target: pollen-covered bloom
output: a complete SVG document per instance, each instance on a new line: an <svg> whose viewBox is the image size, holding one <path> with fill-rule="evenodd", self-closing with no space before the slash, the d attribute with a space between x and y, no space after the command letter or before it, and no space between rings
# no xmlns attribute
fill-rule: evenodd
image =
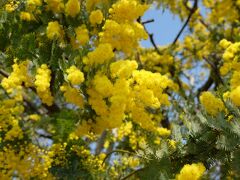
<svg viewBox="0 0 240 180"><path fill-rule="evenodd" d="M123 78L129 78L132 74L133 71L137 69L138 65L136 61L126 60L122 60L115 62L110 65L111 75L114 79L116 77Z"/></svg>
<svg viewBox="0 0 240 180"><path fill-rule="evenodd" d="M42 64L40 68L37 69L37 73L35 83L34 81L36 88L37 92L43 103L48 104L46 105L51 106L53 103L53 98L50 91L51 72L51 71L46 64Z"/></svg>
<svg viewBox="0 0 240 180"><path fill-rule="evenodd" d="M237 106L240 106L240 86L237 87L230 92L230 98L233 103Z"/></svg>
<svg viewBox="0 0 240 180"><path fill-rule="evenodd" d="M74 18L78 13L79 15L80 9L80 1L78 0L68 0L68 1L65 6L65 10L66 14Z"/></svg>
<svg viewBox="0 0 240 180"><path fill-rule="evenodd" d="M77 85L81 84L84 80L84 75L77 67L73 65L74 66L72 66L68 69L66 70L68 74L67 78L71 83L73 85Z"/></svg>
<svg viewBox="0 0 240 180"><path fill-rule="evenodd" d="M88 53L87 57L84 58L83 61L85 64L90 65L98 64L102 64L107 62L113 58L114 56L113 50L111 45L107 43L102 43L104 44L99 44L97 48L93 51Z"/></svg>
<svg viewBox="0 0 240 180"><path fill-rule="evenodd" d="M106 21L103 27L103 32L99 33L101 43L107 43L111 44L112 47L118 49L116 50L122 51L128 54L132 52L134 49L138 47L138 41L142 39L147 39L148 37L147 33L145 32L144 28L141 24L136 22L134 23L119 23L115 21L111 20L106 20Z"/></svg>
<svg viewBox="0 0 240 180"><path fill-rule="evenodd" d="M83 108L84 104L84 98L83 96L78 89L75 88L70 86L71 85L64 85L60 87L60 89L63 93L64 91L64 96L66 100L66 102L76 105L81 108Z"/></svg>
<svg viewBox="0 0 240 180"><path fill-rule="evenodd" d="M224 110L224 105L221 99L220 99L216 97L210 92L206 91L208 92L203 92L200 97L200 101L201 103L204 107L208 114L209 112L209 114L214 116L218 113Z"/></svg>
<svg viewBox="0 0 240 180"><path fill-rule="evenodd" d="M199 180L204 173L206 169L204 165L201 163L194 163L190 165L188 164L184 165L184 166L181 170L179 174L177 174L176 179L177 180Z"/></svg>
<svg viewBox="0 0 240 180"><path fill-rule="evenodd" d="M85 44L89 41L89 37L88 30L85 25L81 25L83 26L80 26L76 28L75 29L77 43L81 44L79 45L83 45Z"/></svg>
<svg viewBox="0 0 240 180"><path fill-rule="evenodd" d="M120 0L112 6L112 7L109 11L112 18L114 20L121 23L121 22L125 22L128 21L132 22L139 17L143 15L146 10L147 10L149 6L145 4L144 5L140 4L137 0Z"/></svg>
<svg viewBox="0 0 240 180"><path fill-rule="evenodd" d="M58 22L59 21L51 21L53 22L49 22L47 28L47 37L52 40L55 38L62 38L63 34L63 32L62 28Z"/></svg>
<svg viewBox="0 0 240 180"><path fill-rule="evenodd" d="M64 5L63 0L45 0L45 1L47 4L47 10L50 10L54 12L55 13L59 13L63 11L64 9Z"/></svg>
<svg viewBox="0 0 240 180"><path fill-rule="evenodd" d="M33 19L31 14L28 12L21 12L20 15L20 19L24 21L31 21Z"/></svg>
<svg viewBox="0 0 240 180"><path fill-rule="evenodd" d="M94 10L96 11L92 11L90 15L89 20L92 25L101 24L103 20L103 15L101 11L102 10Z"/></svg>
<svg viewBox="0 0 240 180"><path fill-rule="evenodd" d="M9 78L3 78L1 83L2 87L6 90L8 94L9 94L16 99L15 100L21 101L23 100L22 93L22 85L23 83L28 87L32 85L32 80L28 73L28 71L29 61L24 61L20 63L14 62L16 63L12 65L13 70L11 74L7 77Z"/></svg>

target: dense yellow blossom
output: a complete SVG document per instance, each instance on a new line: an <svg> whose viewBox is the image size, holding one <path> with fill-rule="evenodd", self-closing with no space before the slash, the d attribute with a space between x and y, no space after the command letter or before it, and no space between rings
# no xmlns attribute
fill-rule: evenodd
<svg viewBox="0 0 240 180"><path fill-rule="evenodd" d="M205 0L205 4L208 5L206 6L212 8L211 12L209 13L208 14L208 19L210 22L215 24L222 23L225 21L229 22L234 22L235 20L239 18L239 14L237 9L233 7L236 6L232 0L217 1L217 3L213 1L213 2L208 1L208 2Z"/></svg>
<svg viewBox="0 0 240 180"><path fill-rule="evenodd" d="M41 118L42 117L37 114L32 114L28 116L29 119L35 121L39 121Z"/></svg>
<svg viewBox="0 0 240 180"><path fill-rule="evenodd" d="M32 19L31 15L32 16L29 12L21 12L20 17L21 20L27 21L31 21Z"/></svg>
<svg viewBox="0 0 240 180"><path fill-rule="evenodd" d="M84 80L84 75L77 67L73 65L74 66L72 66L68 69L66 71L68 74L67 78L72 85L77 85L81 84Z"/></svg>
<svg viewBox="0 0 240 180"><path fill-rule="evenodd" d="M48 170L51 166L52 160L48 153L43 150L39 149L36 145L30 144L29 145L21 147L17 152L14 148L6 148L2 151L0 151L0 161L1 175L2 173L8 176L8 179L11 179L13 175L14 174L25 179L37 177L42 178L46 178L49 174Z"/></svg>
<svg viewBox="0 0 240 180"><path fill-rule="evenodd" d="M54 12L55 13L59 13L63 11L64 9L64 5L63 0L43 0L47 3L48 7L47 5L48 10L50 10Z"/></svg>
<svg viewBox="0 0 240 180"><path fill-rule="evenodd" d="M240 71L234 71L230 81L231 89L233 89L239 86L240 86Z"/></svg>
<svg viewBox="0 0 240 180"><path fill-rule="evenodd" d="M237 178L239 173L235 170L234 163L238 156L239 143L233 140L238 136L238 109L240 105L240 54L239 29L240 17L239 12L240 0L196 0L65 0L0 0L0 72L0 179L87 179L117 179L127 177L136 179L140 170L143 175L149 170L146 165L150 162L157 172L156 177L160 179L166 177L187 180L200 179L205 172L208 177L216 173L221 177L229 174ZM151 7L168 11L187 24L178 34L182 33L184 28L189 30L181 42L178 37L173 38L169 45L159 46L156 34L152 34L149 23L157 19L146 19L144 14ZM201 153L201 157L209 168L208 172L202 163L184 164L183 163L195 162L199 158L194 150L199 148L205 141L215 148L206 148L206 153ZM196 111L209 119L218 119L203 125L209 128L201 128L203 122L198 122L197 127L192 124L196 117ZM146 48L141 46L140 41L149 38L154 47ZM202 92L204 88L215 91ZM163 31L165 27L159 27L159 33ZM203 107L208 115L202 113ZM217 168L221 160L221 169ZM181 123L184 118L189 120ZM213 155L216 150L220 153ZM179 164L183 166L179 171ZM169 163L160 163L166 160ZM161 167L155 167L159 163ZM228 141L229 136L232 140Z"/></svg>
<svg viewBox="0 0 240 180"><path fill-rule="evenodd" d="M113 84L106 76L101 74L97 74L94 78L93 83L92 81L93 87L89 89L88 90L89 98L89 102L96 113L98 115L96 125L93 126L95 132L99 133L100 132L105 128L110 129L120 126L125 115L126 106L128 102L128 96L130 92L129 89L129 83L127 80L123 79L115 80L117 81ZM108 97L108 103L104 100Z"/></svg>
<svg viewBox="0 0 240 180"><path fill-rule="evenodd" d="M139 17L143 15L146 10L148 9L148 5L142 5L136 0L120 0L116 3L115 3L109 11L112 19L119 23L123 23L127 21L133 22L135 20Z"/></svg>
<svg viewBox="0 0 240 180"><path fill-rule="evenodd" d="M74 135L78 137L81 137L85 135L89 134L90 130L91 130L91 126L90 123L89 123L85 121L84 121L76 127L75 131L71 134L70 135L70 136Z"/></svg>
<svg viewBox="0 0 240 180"><path fill-rule="evenodd" d="M194 163L190 165L188 164L184 165L184 166L181 170L179 174L176 175L176 179L179 180L199 180L205 171L206 170L205 166L201 163Z"/></svg>
<svg viewBox="0 0 240 180"><path fill-rule="evenodd" d="M79 15L80 9L80 1L78 0L68 0L68 1L65 6L65 10L66 14L74 18L78 13Z"/></svg>
<svg viewBox="0 0 240 180"><path fill-rule="evenodd" d="M169 136L171 133L171 131L165 128L157 128L157 132L158 132L160 136Z"/></svg>
<svg viewBox="0 0 240 180"><path fill-rule="evenodd" d="M64 85L60 87L60 89L63 93L64 91L64 96L66 100L66 102L74 104L82 108L83 108L84 104L84 98L83 96L78 89L75 88L68 85Z"/></svg>
<svg viewBox="0 0 240 180"><path fill-rule="evenodd" d="M81 45L82 45L86 44L89 40L89 37L88 30L85 25L81 25L83 26L80 26L76 28L75 27L76 38L77 42Z"/></svg>
<svg viewBox="0 0 240 180"><path fill-rule="evenodd" d="M229 47L232 43L229 41L225 39L221 40L219 43L220 47L224 48L225 49Z"/></svg>
<svg viewBox="0 0 240 180"><path fill-rule="evenodd" d="M233 103L237 106L240 106L240 86L237 87L230 92L230 98Z"/></svg>
<svg viewBox="0 0 240 180"><path fill-rule="evenodd" d="M134 23L125 23L121 24L116 22L117 21L110 20L106 20L106 21L103 27L103 32L99 33L101 43L108 43L112 45L112 47L122 51L126 53L130 53L134 49L138 47L138 41L142 39L146 39L149 37L148 36L144 29L142 25L136 22Z"/></svg>
<svg viewBox="0 0 240 180"><path fill-rule="evenodd" d="M220 99L216 97L210 92L206 91L208 92L203 92L200 97L200 101L201 103L204 107L208 114L209 112L209 114L214 116L218 113L224 110L224 105L221 99Z"/></svg>
<svg viewBox="0 0 240 180"><path fill-rule="evenodd" d="M107 44L99 44L97 48L93 51L88 53L87 58L86 56L83 60L84 63L88 65L101 64L105 63L111 60L114 56L113 50L111 45L106 43Z"/></svg>
<svg viewBox="0 0 240 180"><path fill-rule="evenodd" d="M101 24L103 20L103 15L101 11L102 10L94 10L96 11L92 11L90 15L89 20L92 25Z"/></svg>
<svg viewBox="0 0 240 180"><path fill-rule="evenodd" d="M23 89L22 88L22 83L24 83L26 87L32 86L33 83L31 78L28 73L28 71L29 61L24 61L18 64L16 63L12 65L13 70L9 77L7 78L3 78L1 84L3 88L17 100L22 101L23 97L22 96Z"/></svg>
<svg viewBox="0 0 240 180"><path fill-rule="evenodd" d="M88 12L89 12L95 9L95 7L107 6L110 5L110 1L108 0L86 0L86 8Z"/></svg>
<svg viewBox="0 0 240 180"><path fill-rule="evenodd" d="M9 13L13 12L14 11L18 8L19 2L20 1L13 2L15 1L11 1L5 5L5 10Z"/></svg>
<svg viewBox="0 0 240 180"><path fill-rule="evenodd" d="M226 46L225 52L223 53L223 57L224 63L222 67L221 66L220 71L222 75L226 75L230 70L235 70L239 71L240 69L240 62L238 60L239 57L238 53L240 50L240 42L233 43L229 42L228 42ZM224 44L222 43L226 41L221 41L219 45Z"/></svg>
<svg viewBox="0 0 240 180"><path fill-rule="evenodd" d="M45 103L49 106L51 106L53 103L53 98L50 91L51 72L51 71L46 64L42 64L37 70L36 79L34 83L36 87L37 92L43 103Z"/></svg>
<svg viewBox="0 0 240 180"><path fill-rule="evenodd" d="M27 0L27 5L29 6L33 5L34 6L41 6L42 4L42 0Z"/></svg>
<svg viewBox="0 0 240 180"><path fill-rule="evenodd" d="M125 122L127 123L123 123L118 129L117 133L117 137L120 141L124 136L127 136L132 133L132 128L133 126L132 122Z"/></svg>
<svg viewBox="0 0 240 180"><path fill-rule="evenodd" d="M115 62L110 65L111 75L114 79L116 77L123 78L129 78L132 74L133 71L137 69L138 65L136 61L126 60L120 60L116 62Z"/></svg>
<svg viewBox="0 0 240 180"><path fill-rule="evenodd" d="M52 40L55 38L62 38L63 36L63 32L62 28L58 22L59 21L52 21L54 22L49 22L47 27L47 31L46 34L47 32L47 37Z"/></svg>

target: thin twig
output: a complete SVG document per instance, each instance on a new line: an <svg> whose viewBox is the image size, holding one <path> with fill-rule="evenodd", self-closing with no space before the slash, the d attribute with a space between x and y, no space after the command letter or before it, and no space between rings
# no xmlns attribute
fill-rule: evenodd
<svg viewBox="0 0 240 180"><path fill-rule="evenodd" d="M0 74L5 77L8 77L9 75L7 72L1 69L0 70Z"/></svg>
<svg viewBox="0 0 240 180"><path fill-rule="evenodd" d="M146 20L144 24L144 22L141 22L141 17L139 17L137 21L141 24L143 25L145 31L148 35L150 39L150 41L157 53L161 55L162 54L157 46L153 37L153 35L154 34L150 33L149 32L145 26L146 22ZM153 22L155 20L148 20Z"/></svg>
<svg viewBox="0 0 240 180"><path fill-rule="evenodd" d="M126 176L120 179L121 180L125 180L132 176L133 175L145 169L145 168L146 167L142 168L136 170L132 172Z"/></svg>
<svg viewBox="0 0 240 180"><path fill-rule="evenodd" d="M141 23L143 25L154 22L154 19L150 19L150 20L145 21Z"/></svg>
<svg viewBox="0 0 240 180"><path fill-rule="evenodd" d="M198 0L195 0L194 3L193 7L191 9L188 17L180 30L174 40L172 44L173 45L175 45L177 41L188 24L193 14L194 14L198 7Z"/></svg>

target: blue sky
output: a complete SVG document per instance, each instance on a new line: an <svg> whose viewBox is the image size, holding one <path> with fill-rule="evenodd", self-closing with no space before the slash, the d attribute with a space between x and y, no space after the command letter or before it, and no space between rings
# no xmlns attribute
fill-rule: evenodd
<svg viewBox="0 0 240 180"><path fill-rule="evenodd" d="M174 16L170 11L166 9L164 12L160 9L161 10L157 9L155 5L153 5L144 15L142 19L143 22L147 20L154 19L154 22L146 24L146 27L149 32L154 34L154 39L157 45L166 45L172 43L182 26L184 22L181 22L178 16ZM207 12L207 9L203 6L201 0L199 4L200 11L203 16L206 16ZM141 41L141 45L144 47L152 47L152 46L151 42L149 40ZM179 39L180 41L183 40L184 36L187 32L188 28L186 27L184 31L181 35Z"/></svg>
<svg viewBox="0 0 240 180"><path fill-rule="evenodd" d="M173 42L180 29L181 29L184 22L181 22L181 21L178 17L173 15L170 11L166 9L164 12L160 9L160 10L155 8L157 7L153 6L144 14L144 15L142 19L143 22L147 20L154 19L154 22L146 24L146 27L149 33L153 33L155 42L158 45L167 45ZM199 76L200 72L205 72L206 77L208 77L209 73L206 69L202 69L200 65L199 67L188 72L195 80L200 77ZM152 45L149 39L147 40L141 41L141 45L144 47L152 47ZM199 6L201 14L204 16L208 13L206 9L200 2ZM186 27L184 31L181 35L179 39L180 41L184 39L184 37L188 32L188 27ZM199 83L196 87L200 87L203 83Z"/></svg>
<svg viewBox="0 0 240 180"><path fill-rule="evenodd" d="M182 25L183 24L177 16L173 16L168 10L165 10L164 13L160 10L152 6L145 14L142 19L142 21L151 20L149 19L154 19L154 22L146 24L146 27L149 32L154 34L154 39L157 45L164 45L168 44L172 42L176 36ZM141 45L145 47L151 47L152 45L149 39L147 40L141 41ZM180 40L183 39L183 35L184 37L183 33L180 38Z"/></svg>

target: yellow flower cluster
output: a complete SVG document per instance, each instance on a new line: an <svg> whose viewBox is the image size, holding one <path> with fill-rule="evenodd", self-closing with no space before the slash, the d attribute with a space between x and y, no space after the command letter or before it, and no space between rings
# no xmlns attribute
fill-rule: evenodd
<svg viewBox="0 0 240 180"><path fill-rule="evenodd" d="M154 122L153 120L154 116L147 111L146 112L146 108L152 108L156 109L163 105L169 105L168 95L162 91L168 87L171 87L172 83L173 82L166 77L167 76L162 76L161 74L157 73L153 73L148 71L142 70L138 71L134 71L132 77L133 75L133 83L134 85L132 90L131 90L133 97L132 101L129 106L129 108L131 111L132 117L135 122L139 123L142 127L150 130L155 128Z"/></svg>
<svg viewBox="0 0 240 180"><path fill-rule="evenodd" d="M140 2L136 0L119 0L109 9L110 17L110 18L119 23L132 22L138 18L139 17L143 15L146 10L147 10L149 6L145 4L146 5L142 5L138 3Z"/></svg>
<svg viewBox="0 0 240 180"><path fill-rule="evenodd" d="M89 37L88 30L85 25L81 25L83 26L80 26L76 28L75 29L76 39L78 44L80 45L84 45L89 41Z"/></svg>
<svg viewBox="0 0 240 180"><path fill-rule="evenodd" d="M237 19L239 18L239 14L235 4L234 5L234 1L230 0L219 1L212 1L204 0L203 2L206 7L211 8L211 12L209 13L207 18L209 19L210 23L219 24L224 23L222 22L226 21L230 23L233 22Z"/></svg>
<svg viewBox="0 0 240 180"><path fill-rule="evenodd" d="M19 122L20 118L19 118L21 114L22 114L24 110L23 106L19 105L16 100L11 99L7 99L0 102L0 129L2 133L5 133L5 135L3 139L3 141L12 141L16 139L16 138L21 139L23 138L23 133Z"/></svg>
<svg viewBox="0 0 240 180"><path fill-rule="evenodd" d="M30 13L28 12L21 12L20 17L21 20L26 21L30 21L34 19Z"/></svg>
<svg viewBox="0 0 240 180"><path fill-rule="evenodd" d="M132 23L123 23L121 24L115 21L111 20L106 20L106 21L103 27L103 32L99 33L101 43L108 43L112 45L112 47L122 51L126 53L128 53L132 52L134 48L137 48L139 40L148 38L148 36L144 29L142 25L136 22Z"/></svg>
<svg viewBox="0 0 240 180"><path fill-rule="evenodd" d="M118 129L117 132L117 139L120 140L124 138L122 137L129 136L127 135L131 134L133 125L132 124L131 120L130 122L123 123Z"/></svg>
<svg viewBox="0 0 240 180"><path fill-rule="evenodd" d="M27 0L27 6L41 6L42 4L42 0Z"/></svg>
<svg viewBox="0 0 240 180"><path fill-rule="evenodd" d="M1 152L0 150L0 167L1 171L0 174L4 174L7 178L8 179L12 179L14 175L15 177L20 177L24 179L35 178L33 177L45 178L50 177L50 172L49 174L48 170L51 166L52 161L51 157L47 151L39 149L38 147L32 144L28 144L30 145L25 145L20 147L17 152L14 148L9 148L5 147Z"/></svg>
<svg viewBox="0 0 240 180"><path fill-rule="evenodd" d="M139 58L141 62L144 67L144 69L156 71L162 74L170 73L169 72L170 65L172 65L174 61L173 62L173 57L171 55L167 54L160 55L156 52L154 50L146 51L141 50L140 56Z"/></svg>
<svg viewBox="0 0 240 180"><path fill-rule="evenodd" d="M47 37L52 40L55 38L58 39L62 39L64 34L64 32L62 28L58 22L59 21L52 21L54 22L49 22L47 27L47 31L46 34L47 32Z"/></svg>
<svg viewBox="0 0 240 180"><path fill-rule="evenodd" d="M103 15L101 10L94 10L96 11L92 11L89 17L89 20L92 25L101 24L103 20Z"/></svg>
<svg viewBox="0 0 240 180"><path fill-rule="evenodd" d="M240 42L232 43L224 39L225 40L220 41L219 45L223 48L225 49L225 51L223 55L224 64L223 65L220 69L220 71L222 75L226 75L230 70L235 70L240 71L240 66L239 57L238 53L240 52Z"/></svg>
<svg viewBox="0 0 240 180"><path fill-rule="evenodd" d="M74 18L78 13L79 15L80 9L80 1L78 0L68 0L68 1L65 6L65 11L67 16L68 15Z"/></svg>
<svg viewBox="0 0 240 180"><path fill-rule="evenodd" d="M232 101L236 106L240 106L240 86L236 87L238 88L233 89L230 93L230 98Z"/></svg>
<svg viewBox="0 0 240 180"><path fill-rule="evenodd" d="M211 92L207 91L208 92L203 92L200 97L200 101L201 103L204 107L208 114L209 113L211 115L215 116L220 112L224 110L224 105L221 99L218 98L214 96Z"/></svg>
<svg viewBox="0 0 240 180"><path fill-rule="evenodd" d="M240 106L240 63L239 61L240 57L239 52L240 54L240 42L232 43L231 42L226 40L227 39L222 39L219 44L225 51L223 55L223 59L224 63L222 67L220 69L221 74L224 75L228 74L231 70L232 71L232 75L230 81L230 91L227 91L224 95L224 97L225 99L230 98L230 99L235 105Z"/></svg>
<svg viewBox="0 0 240 180"><path fill-rule="evenodd" d="M112 80L105 75L101 73L96 74L92 82L92 87L88 89L89 99L88 98L89 103L95 111L98 116L96 119L96 125L93 125L94 131L100 132L106 128L112 129L111 128L119 127L126 115L126 113L131 114L132 119L137 123L141 125L143 128L150 129L154 128L154 124L153 120L154 116L145 109L150 108L156 109L163 105L169 105L168 95L163 92L166 88L171 86L172 82L168 78L157 73L153 73L143 70L139 71L135 69L138 67L136 61L124 60L112 63L110 66L111 77L115 80L113 84Z"/></svg>
<svg viewBox="0 0 240 180"><path fill-rule="evenodd" d="M128 100L127 98L129 93L129 83L127 80L121 79L117 80L114 84L104 75L100 74L97 74L94 78L93 83L93 87L89 89L88 90L89 98L89 102L95 111L98 116L96 119L96 125L94 125L94 131L98 133L103 131L106 128L112 129L113 128L118 127L121 125L122 121L124 118L124 112L126 108L126 104ZM108 102L105 101L106 97Z"/></svg>
<svg viewBox="0 0 240 180"><path fill-rule="evenodd" d="M171 131L165 128L159 127L158 126L157 131L160 136L169 136L171 133Z"/></svg>
<svg viewBox="0 0 240 180"><path fill-rule="evenodd" d="M128 168L126 167L135 168L140 164L139 158L130 156L125 156L121 158L122 164L124 167L122 168Z"/></svg>
<svg viewBox="0 0 240 180"><path fill-rule="evenodd" d="M120 60L116 62L111 64L110 66L111 76L114 78L118 77L119 78L129 78L132 74L133 71L137 69L138 65L136 61L126 60Z"/></svg>
<svg viewBox="0 0 240 180"><path fill-rule="evenodd" d="M63 11L64 9L64 5L63 0L44 0L47 4L47 10L52 11L55 13L59 13Z"/></svg>
<svg viewBox="0 0 240 180"><path fill-rule="evenodd" d="M73 145L71 148L71 150L77 154L80 157L82 165L87 169L93 174L106 171L102 165L103 159L104 159L106 155L103 153L102 153L97 156L92 155L89 149L86 149L86 147L77 145Z"/></svg>
<svg viewBox="0 0 240 180"><path fill-rule="evenodd" d="M70 141L72 139L79 139L77 138L81 137L85 135L88 135L89 134L92 127L91 128L91 124L86 121L83 121L81 124L77 125L77 126L74 132L72 132L69 136Z"/></svg>
<svg viewBox="0 0 240 180"><path fill-rule="evenodd" d="M11 74L10 74L8 78L3 78L1 84L4 89L12 96L17 100L20 101L22 101L23 97L22 96L22 83L24 83L26 87L27 87L31 86L33 82L32 81L31 77L28 74L28 69L29 61L24 61L18 64L17 64L15 60L15 64L12 65L13 70Z"/></svg>
<svg viewBox="0 0 240 180"><path fill-rule="evenodd" d="M78 89L75 88L68 85L62 85L60 88L61 91L64 92L64 96L66 100L66 102L71 103L78 106L78 107L83 108L84 104L84 98L83 96Z"/></svg>
<svg viewBox="0 0 240 180"><path fill-rule="evenodd" d="M11 1L5 5L5 10L9 13L14 12L12 11L16 11L14 10L17 9L20 2L18 1Z"/></svg>
<svg viewBox="0 0 240 180"><path fill-rule="evenodd" d="M184 166L181 170L179 174L176 175L176 180L199 180L206 170L205 166L201 163L194 163L190 165L188 164L184 165Z"/></svg>
<svg viewBox="0 0 240 180"><path fill-rule="evenodd" d="M98 7L104 7L105 5L105 7L109 5L109 0L86 0L86 8L89 13L91 11Z"/></svg>
<svg viewBox="0 0 240 180"><path fill-rule="evenodd" d="M9 179L13 178L13 174L17 176L25 179L38 176L40 178L47 177L49 173L48 170L50 168L52 160L48 153L44 150L39 149L38 147L32 144L29 144L25 141L21 146L16 149L16 143L8 143L12 141L16 142L17 139L23 139L23 132L21 126L20 126L24 109L23 106L19 105L16 101L12 99L7 99L9 100L4 100L0 102L0 122L1 132L3 139L1 139L5 145L1 148L0 153L0 178L4 177L5 179Z"/></svg>
<svg viewBox="0 0 240 180"><path fill-rule="evenodd" d="M121 126L117 129L117 133L115 135L114 140L115 142L124 140L124 138L128 137L129 139L129 143L131 147L131 149L135 149L134 150L140 147L143 148L145 148L142 146L146 145L146 134L140 133L142 132L136 129L136 131L133 126L133 122L132 121L128 121L121 124Z"/></svg>
<svg viewBox="0 0 240 180"><path fill-rule="evenodd" d="M51 71L46 64L42 64L40 68L37 69L36 79L34 83L36 87L37 93L41 99L43 103L45 103L49 106L51 106L53 103L53 98L50 91L51 72Z"/></svg>
<svg viewBox="0 0 240 180"><path fill-rule="evenodd" d="M101 64L106 63L111 60L114 56L113 50L111 45L106 43L102 44L99 44L97 48L93 51L88 53L87 56L88 57L84 57L83 62L86 64L91 66L95 64Z"/></svg>
<svg viewBox="0 0 240 180"><path fill-rule="evenodd" d="M84 80L84 75L77 67L73 65L74 66L72 66L68 69L66 71L68 74L67 78L69 82L73 85L77 85L81 84Z"/></svg>

